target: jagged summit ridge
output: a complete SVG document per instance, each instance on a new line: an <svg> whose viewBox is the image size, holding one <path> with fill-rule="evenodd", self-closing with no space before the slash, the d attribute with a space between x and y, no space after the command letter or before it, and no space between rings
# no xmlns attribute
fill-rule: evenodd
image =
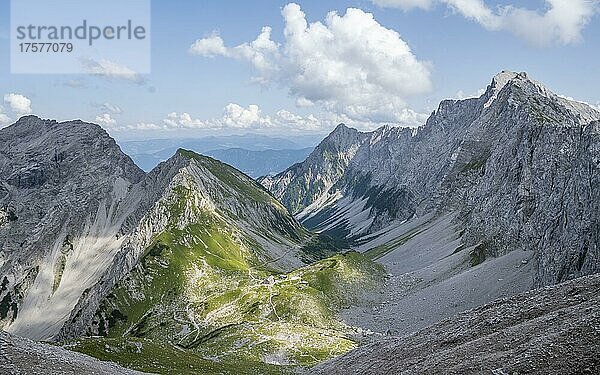
<svg viewBox="0 0 600 375"><path fill-rule="evenodd" d="M484 108L488 108L495 101L502 90L507 86L521 89L527 96L532 97L538 95L557 102L571 112L574 116L579 118L575 125L585 125L589 123L600 119L600 112L595 108L584 102L580 102L555 93L540 82L528 76L526 72L517 73L508 71L503 71L495 76L490 85L482 97L487 98Z"/></svg>
<svg viewBox="0 0 600 375"><path fill-rule="evenodd" d="M353 151L330 155L331 150L349 150L342 146L337 147L322 143L307 161L271 178L266 185L306 226L354 241L431 212L457 211L465 228L464 239L468 244L480 245L480 251L488 256L498 256L517 249L537 249L540 261L535 283L546 284L594 272L598 248L597 228L590 224L598 221L597 194L584 181L597 180L599 166L594 162L599 140L595 131L600 114L590 106L560 97L523 73L503 72L495 77L485 94L478 98L444 101L416 133L401 129L382 130L369 133L359 133ZM348 159L334 174L312 174L308 170L319 170L331 160L343 157ZM299 203L289 198L327 180L332 182ZM558 185L574 193L556 196ZM566 219L558 225L555 221L559 211ZM562 229L550 233L543 230L557 225ZM581 209L571 209L576 201ZM583 237L574 233L586 233Z"/></svg>
<svg viewBox="0 0 600 375"><path fill-rule="evenodd" d="M59 121L52 119L43 119L35 115L26 115L21 117L13 124L3 128L3 131L10 134L19 134L25 136L29 133L41 134L44 133L63 130L67 128L72 131L71 137L80 137L92 134L96 134L103 137L110 138L109 134L99 125L84 121L80 119L59 122Z"/></svg>

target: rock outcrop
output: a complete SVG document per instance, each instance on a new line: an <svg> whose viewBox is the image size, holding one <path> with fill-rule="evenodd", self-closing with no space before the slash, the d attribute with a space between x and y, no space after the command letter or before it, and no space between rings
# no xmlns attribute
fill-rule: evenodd
<svg viewBox="0 0 600 375"><path fill-rule="evenodd" d="M113 363L101 361L89 356L77 353L58 347L40 343L24 338L12 335L0 329L0 373L20 375L78 375L82 374L97 375L142 375L143 373L123 368Z"/></svg>

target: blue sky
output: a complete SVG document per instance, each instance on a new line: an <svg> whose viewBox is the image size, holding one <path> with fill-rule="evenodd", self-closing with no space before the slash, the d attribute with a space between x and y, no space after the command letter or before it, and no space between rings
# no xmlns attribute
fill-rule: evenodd
<svg viewBox="0 0 600 375"><path fill-rule="evenodd" d="M65 75L10 75L9 43L10 21L9 0L0 0L0 100L4 97L0 118L6 123L29 111L42 117L63 120L78 118L102 124L114 136L120 139L194 136L251 132L290 135L301 133L326 133L340 121L366 130L385 124L415 126L422 122L442 99L473 95L488 84L494 74L502 70L525 71L558 93L594 104L600 102L598 69L600 38L596 1L569 0L569 12L557 11L543 17L553 7L560 7L565 0L539 1L496 1L466 0L473 8L459 7L454 0L296 1L300 8L289 7L287 1L152 1L152 73L143 76L143 82L113 76ZM263 26L271 26L270 40L277 48L264 55L269 69L255 63L256 53L265 49L231 48L255 41ZM301 29L286 39L283 29L298 17L300 9L308 23L321 22L324 26L305 35ZM348 35L354 31L354 23L369 26L370 37ZM324 21L331 10L338 13L336 27ZM345 17L347 8L359 8L350 19ZM385 40L387 48L373 47L374 41ZM284 20L281 9L287 9L288 19ZM198 40L202 41L190 53L190 48ZM367 13L372 13L374 19L369 21ZM338 65L337 61L352 63Z"/></svg>

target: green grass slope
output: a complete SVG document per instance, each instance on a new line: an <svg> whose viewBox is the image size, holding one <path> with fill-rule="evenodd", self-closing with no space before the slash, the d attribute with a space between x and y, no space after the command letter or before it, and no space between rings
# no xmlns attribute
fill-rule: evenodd
<svg viewBox="0 0 600 375"><path fill-rule="evenodd" d="M89 332L91 337L64 344L68 348L139 370L167 374L257 374L284 373L300 366L309 366L344 353L357 346L348 336L354 330L337 319L336 313L341 308L350 304L358 292L375 286L385 275L382 268L358 253L339 254L288 273L282 273L270 268L258 255L261 247L213 210L191 204L190 193L184 187L175 189L178 198L170 202L171 221L167 230L156 237L132 272L118 284L102 303ZM196 218L183 226L177 218L184 214Z"/></svg>

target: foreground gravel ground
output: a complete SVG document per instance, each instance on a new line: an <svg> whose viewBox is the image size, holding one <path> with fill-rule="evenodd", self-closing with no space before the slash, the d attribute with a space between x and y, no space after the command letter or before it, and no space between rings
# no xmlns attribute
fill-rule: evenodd
<svg viewBox="0 0 600 375"><path fill-rule="evenodd" d="M46 344L39 343L23 338L10 335L4 331L0 331L0 374L5 375L74 375L102 375L106 374L127 375L139 375L143 373L125 369L115 364L100 361L91 357Z"/></svg>
<svg viewBox="0 0 600 375"><path fill-rule="evenodd" d="M498 375L529 374L600 374L600 274L582 278L556 286L535 290L509 298L496 301L450 318L407 336L386 339L362 347L346 355L312 369L311 374L359 374L363 375L404 374L491 374ZM22 375L39 374L142 374L60 348L13 336L0 330L0 374Z"/></svg>
<svg viewBox="0 0 600 375"><path fill-rule="evenodd" d="M369 375L398 374L564 374L600 374L600 275L594 275L551 287L535 290L509 298L496 301L445 320L407 336L387 339L364 346L346 355L312 368L311 374L354 374Z"/></svg>

